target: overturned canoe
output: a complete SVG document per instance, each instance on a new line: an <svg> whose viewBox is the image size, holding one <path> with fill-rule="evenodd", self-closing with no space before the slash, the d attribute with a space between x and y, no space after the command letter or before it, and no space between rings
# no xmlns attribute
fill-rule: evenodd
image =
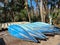
<svg viewBox="0 0 60 45"><path fill-rule="evenodd" d="M29 41L38 42L38 40L36 40L33 36L29 35L28 31L27 33L23 28L17 28L20 26L16 25L12 24L14 25L10 25L8 28L8 31L10 35L23 40Z"/></svg>
<svg viewBox="0 0 60 45"><path fill-rule="evenodd" d="M58 28L54 27L53 29L55 34L60 35L60 28Z"/></svg>
<svg viewBox="0 0 60 45"><path fill-rule="evenodd" d="M24 24L17 25L20 26L17 28L22 28L26 31L32 36L36 38L43 39L47 39L47 37L43 34L41 32L39 33L36 31L34 31L28 27Z"/></svg>
<svg viewBox="0 0 60 45"><path fill-rule="evenodd" d="M35 31L38 32L42 32L44 34L50 34L48 33L54 34L54 31L52 29L41 27L40 26L33 23L29 24L25 24L26 26L30 28L30 29Z"/></svg>
<svg viewBox="0 0 60 45"><path fill-rule="evenodd" d="M37 26L41 28L42 29L46 30L50 32L53 32L55 34L59 34L60 36L60 28L57 27L53 25L47 24L49 23L39 22L35 22L32 24L36 25L35 28Z"/></svg>

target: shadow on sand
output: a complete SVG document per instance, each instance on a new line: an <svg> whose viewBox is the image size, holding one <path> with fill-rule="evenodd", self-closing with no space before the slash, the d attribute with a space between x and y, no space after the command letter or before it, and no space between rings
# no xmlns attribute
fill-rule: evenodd
<svg viewBox="0 0 60 45"><path fill-rule="evenodd" d="M4 40L2 39L4 38L0 38L0 45L6 45Z"/></svg>

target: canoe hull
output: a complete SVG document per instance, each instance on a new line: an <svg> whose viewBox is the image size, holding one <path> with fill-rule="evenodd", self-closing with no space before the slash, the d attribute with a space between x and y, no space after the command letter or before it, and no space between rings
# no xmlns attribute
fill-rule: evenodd
<svg viewBox="0 0 60 45"><path fill-rule="evenodd" d="M29 35L29 33L24 30L21 30L21 28L18 28L17 25L11 25L8 27L8 31L10 35L16 38L20 38L18 39L29 41L38 42L33 36Z"/></svg>

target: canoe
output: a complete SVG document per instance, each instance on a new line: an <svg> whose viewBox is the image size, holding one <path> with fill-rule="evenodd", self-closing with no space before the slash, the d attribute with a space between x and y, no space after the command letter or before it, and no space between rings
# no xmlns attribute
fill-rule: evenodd
<svg viewBox="0 0 60 45"><path fill-rule="evenodd" d="M29 41L38 42L38 40L37 40L27 32L22 28L19 26L14 24L9 26L8 27L8 31L10 35L16 38L20 38L18 39ZM18 28L19 27L21 28Z"/></svg>
<svg viewBox="0 0 60 45"><path fill-rule="evenodd" d="M35 25L34 23L29 24L31 23L27 24L25 24L26 26L30 28L30 29L38 32L42 32L44 34L50 34L48 33L54 34L54 31L52 29L41 27L39 25Z"/></svg>
<svg viewBox="0 0 60 45"><path fill-rule="evenodd" d="M20 24L19 26L21 26L17 28L22 28L26 31L32 36L36 38L43 39L47 39L47 37L43 34L40 32L40 33L36 31L34 31L28 27L24 24Z"/></svg>
<svg viewBox="0 0 60 45"><path fill-rule="evenodd" d="M55 34L60 35L60 28L58 28L54 27L53 29Z"/></svg>
<svg viewBox="0 0 60 45"><path fill-rule="evenodd" d="M59 34L60 36L60 28L57 27L53 25L47 24L49 23L39 22L34 22L33 24L43 29L43 28L47 30L50 30L50 32L54 32L54 34Z"/></svg>

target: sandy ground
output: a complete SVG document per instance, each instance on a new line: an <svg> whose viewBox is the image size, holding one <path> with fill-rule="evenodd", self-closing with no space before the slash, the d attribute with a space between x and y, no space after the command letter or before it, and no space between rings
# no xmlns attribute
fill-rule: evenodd
<svg viewBox="0 0 60 45"><path fill-rule="evenodd" d="M53 37L48 37L50 38L46 41L41 41L41 45L60 45L60 35L56 35Z"/></svg>
<svg viewBox="0 0 60 45"><path fill-rule="evenodd" d="M29 42L20 40L21 39L17 39L9 35L7 31L3 32L0 32L0 38L3 38L5 43L5 45L60 45L60 35L55 35L54 37L50 36L49 35L49 39L46 41L41 41L40 39L40 43Z"/></svg>

